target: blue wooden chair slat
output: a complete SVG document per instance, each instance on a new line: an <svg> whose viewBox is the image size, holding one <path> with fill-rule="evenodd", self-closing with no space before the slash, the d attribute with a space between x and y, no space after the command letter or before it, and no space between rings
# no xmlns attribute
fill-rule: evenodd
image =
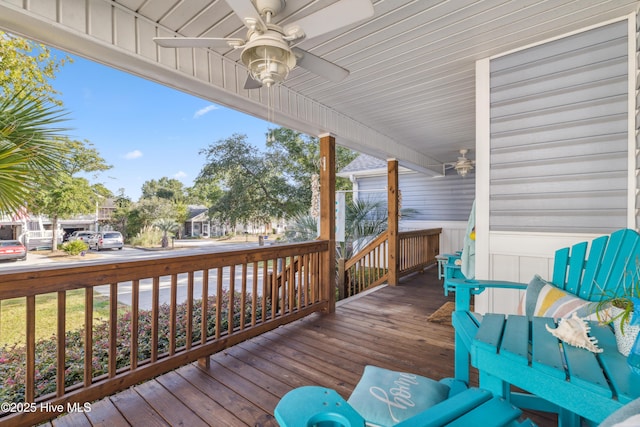
<svg viewBox="0 0 640 427"><path fill-rule="evenodd" d="M612 393L604 374L597 361L586 352L581 349L562 343L564 353L565 353L567 364L567 368L570 373L570 381L583 389L589 390L594 393L611 398Z"/></svg>
<svg viewBox="0 0 640 427"><path fill-rule="evenodd" d="M582 298L592 300L594 292L599 292L597 289L597 285L595 279L601 265L601 261L609 239L609 236L602 236L595 239L591 242L590 255L585 265L582 285L578 294Z"/></svg>
<svg viewBox="0 0 640 427"><path fill-rule="evenodd" d="M570 257L570 248L563 248L556 251L554 257L554 266L552 278L552 282L560 288L564 288L568 274L569 263Z"/></svg>
<svg viewBox="0 0 640 427"><path fill-rule="evenodd" d="M396 425L395 427L434 427L447 425L461 416L479 406L492 399L493 395L486 390L475 388L470 388L453 396L446 400L435 405L427 410Z"/></svg>
<svg viewBox="0 0 640 427"><path fill-rule="evenodd" d="M630 370L624 370L612 369L612 366L620 366L620 360L626 358L618 352L603 352L599 357L615 393L621 403L627 403L636 398L640 397L640 392L637 391L637 387L638 377L633 374ZM601 329L597 328L592 328L592 334L598 341L600 345L613 347L615 345L613 336L603 334Z"/></svg>
<svg viewBox="0 0 640 427"><path fill-rule="evenodd" d="M558 378L566 378L564 367L564 363L558 350L558 340L546 330L545 324L553 328L554 323L551 318L546 318L538 317L533 319L532 324L532 341L536 342L532 356L532 365L535 365L538 370L550 376Z"/></svg>
<svg viewBox="0 0 640 427"><path fill-rule="evenodd" d="M503 315L487 314L484 317L475 338L477 345L493 350L497 353L498 346L500 345L500 339L505 319Z"/></svg>
<svg viewBox="0 0 640 427"><path fill-rule="evenodd" d="M579 289L584 269L587 250L587 242L583 242L573 246L571 250L571 256L569 262L569 269L567 279L563 289L570 293L577 294Z"/></svg>
<svg viewBox="0 0 640 427"><path fill-rule="evenodd" d="M527 366L529 363L529 334L523 334L520 332L524 329L528 329L528 319L523 316L515 316L512 320L505 328L501 345L501 354L517 363Z"/></svg>
<svg viewBox="0 0 640 427"><path fill-rule="evenodd" d="M493 397L490 401L483 405L478 407L446 425L449 427L465 427L482 425L484 427L496 427L508 425L519 418L522 413L522 411L501 398Z"/></svg>
<svg viewBox="0 0 640 427"><path fill-rule="evenodd" d="M617 287L623 279L630 266L629 261L637 257L635 239L633 235L628 235L631 233L636 234L631 230L620 230L611 235L597 275L595 281L596 286L600 288L592 297L596 300L604 299L605 293L614 293L618 291Z"/></svg>

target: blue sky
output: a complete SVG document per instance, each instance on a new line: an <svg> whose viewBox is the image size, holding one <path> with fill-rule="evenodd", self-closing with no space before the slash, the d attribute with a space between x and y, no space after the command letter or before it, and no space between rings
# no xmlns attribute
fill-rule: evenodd
<svg viewBox="0 0 640 427"><path fill-rule="evenodd" d="M69 119L66 124L71 130L67 133L72 139L89 140L113 168L103 173L95 182L101 182L115 194L123 187L126 195L135 201L140 197L142 184L146 181L166 177L179 179L187 187L192 185L206 159L198 152L218 140L228 138L234 133L245 133L250 144L263 148L267 131L278 126L245 114L105 66L69 54L74 61L65 65L52 82L53 87L59 92ZM64 53L53 50L55 56L62 57Z"/></svg>

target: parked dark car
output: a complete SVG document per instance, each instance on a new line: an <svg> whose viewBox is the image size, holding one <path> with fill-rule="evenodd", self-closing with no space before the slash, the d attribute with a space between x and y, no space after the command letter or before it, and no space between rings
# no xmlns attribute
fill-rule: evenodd
<svg viewBox="0 0 640 427"><path fill-rule="evenodd" d="M115 231L108 231L106 232L102 232L96 233L90 237L88 241L89 249L94 249L98 251L105 249L116 249L122 250L124 245L122 233Z"/></svg>
<svg viewBox="0 0 640 427"><path fill-rule="evenodd" d="M16 240L0 240L0 260L26 260L27 256L27 249L20 241Z"/></svg>

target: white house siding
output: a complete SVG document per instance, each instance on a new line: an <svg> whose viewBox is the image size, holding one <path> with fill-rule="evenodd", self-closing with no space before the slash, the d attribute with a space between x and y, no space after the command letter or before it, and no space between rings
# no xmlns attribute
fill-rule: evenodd
<svg viewBox="0 0 640 427"><path fill-rule="evenodd" d="M637 110L635 72L638 68L636 57L636 16L632 15L615 22L611 22L516 52L478 62L477 123L478 177L476 277L527 282L537 273L546 278L551 278L554 250L626 227L636 228L637 196L635 114ZM510 313L516 312L522 293L513 291L489 291L476 298L478 311Z"/></svg>
<svg viewBox="0 0 640 427"><path fill-rule="evenodd" d="M400 229L404 231L433 228L442 228L442 233L440 239L440 253L451 253L461 249L469 215L474 198L475 188L475 177L473 173L464 178L451 171L444 177L429 177L417 172L407 172L399 174L399 186L401 193L401 208L408 208L415 209L416 213L407 218L401 219ZM357 185L353 186L359 190L354 195L361 199L370 199L382 201L386 210L387 184L387 176L385 172L384 176L365 176L357 178Z"/></svg>

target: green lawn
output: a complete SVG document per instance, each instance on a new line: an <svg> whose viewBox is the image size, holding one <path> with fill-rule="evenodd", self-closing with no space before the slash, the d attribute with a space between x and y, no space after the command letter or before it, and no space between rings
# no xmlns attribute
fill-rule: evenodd
<svg viewBox="0 0 640 427"><path fill-rule="evenodd" d="M26 328L26 298L18 298L2 301L0 311L0 346L18 344L25 344ZM36 296L36 340L55 335L57 327L57 293ZM67 292L66 309L66 330L75 330L84 327L85 293L84 289L79 289ZM94 295L93 303L94 313L94 319L108 319L108 297Z"/></svg>

